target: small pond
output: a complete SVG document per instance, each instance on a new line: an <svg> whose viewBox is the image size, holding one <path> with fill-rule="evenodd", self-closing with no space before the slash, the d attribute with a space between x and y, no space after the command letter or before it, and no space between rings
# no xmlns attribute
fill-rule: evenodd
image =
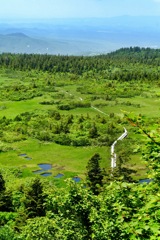
<svg viewBox="0 0 160 240"><path fill-rule="evenodd" d="M50 176L53 174L50 172L45 172L47 171L51 169L52 169L52 165L51 164L43 163L42 163L37 165L42 169L38 170L32 172L35 174L40 174L40 175L45 177Z"/></svg>
<svg viewBox="0 0 160 240"><path fill-rule="evenodd" d="M140 178L139 183L149 183L153 181L153 179L145 178L147 179L141 179Z"/></svg>
<svg viewBox="0 0 160 240"><path fill-rule="evenodd" d="M80 182L82 180L80 178L76 176L77 177L73 177L72 180L74 180L76 182Z"/></svg>
<svg viewBox="0 0 160 240"><path fill-rule="evenodd" d="M45 172L41 174L41 176L46 177L51 176L53 174L50 172Z"/></svg>
<svg viewBox="0 0 160 240"><path fill-rule="evenodd" d="M27 160L32 160L32 158L27 156L24 158Z"/></svg>
<svg viewBox="0 0 160 240"><path fill-rule="evenodd" d="M28 157L27 154L23 153L21 154L19 154L19 156L26 157Z"/></svg>
<svg viewBox="0 0 160 240"><path fill-rule="evenodd" d="M23 154L19 154L18 156L26 158L24 159L26 160L31 160L33 159L26 154L27 153L21 153Z"/></svg>
<svg viewBox="0 0 160 240"><path fill-rule="evenodd" d="M32 172L35 174L38 174L43 172L43 170L37 170Z"/></svg>
<svg viewBox="0 0 160 240"><path fill-rule="evenodd" d="M65 175L60 173L56 175L55 178L60 178L64 176Z"/></svg>
<svg viewBox="0 0 160 240"><path fill-rule="evenodd" d="M45 171L49 170L53 167L52 166L51 164L41 163L43 164L38 164L39 167Z"/></svg>
<svg viewBox="0 0 160 240"><path fill-rule="evenodd" d="M47 171L52 169L52 164L44 163L39 164L37 165L42 169L38 170L32 172L35 174L39 174L44 177L51 176L52 174L51 172L47 172ZM73 177L72 180L76 182L80 182L82 180L77 176ZM65 175L61 173L59 173L53 178L57 178L57 179L62 177Z"/></svg>

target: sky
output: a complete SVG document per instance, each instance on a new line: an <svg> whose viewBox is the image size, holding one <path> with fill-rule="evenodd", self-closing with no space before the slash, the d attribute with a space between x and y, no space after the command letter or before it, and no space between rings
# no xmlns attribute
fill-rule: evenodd
<svg viewBox="0 0 160 240"><path fill-rule="evenodd" d="M7 19L9 18L14 19L18 19L27 18L32 19L68 18L73 18L78 17L76 18L105 17L111 17L127 15L136 16L160 16L160 0L0 0L0 19Z"/></svg>

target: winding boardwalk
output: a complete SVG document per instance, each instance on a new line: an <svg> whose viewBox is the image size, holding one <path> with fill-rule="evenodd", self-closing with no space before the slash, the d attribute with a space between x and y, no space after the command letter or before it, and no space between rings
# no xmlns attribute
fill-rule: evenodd
<svg viewBox="0 0 160 240"><path fill-rule="evenodd" d="M127 130L126 129L125 127L124 129L124 133L116 140L115 140L111 146L111 167L113 171L113 168L117 167L116 166L116 152L115 154L114 149L116 144L119 140L123 140L128 134Z"/></svg>

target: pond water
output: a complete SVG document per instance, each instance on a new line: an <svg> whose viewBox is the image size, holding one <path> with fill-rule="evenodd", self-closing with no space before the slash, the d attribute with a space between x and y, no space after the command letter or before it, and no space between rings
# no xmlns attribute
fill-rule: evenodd
<svg viewBox="0 0 160 240"><path fill-rule="evenodd" d="M19 154L19 156L26 157L28 157L27 154L23 153L21 154Z"/></svg>
<svg viewBox="0 0 160 240"><path fill-rule="evenodd" d="M55 178L60 178L64 176L65 175L60 173L56 175Z"/></svg>
<svg viewBox="0 0 160 240"><path fill-rule="evenodd" d="M46 173L42 173L41 176L45 177L50 176L53 174L50 172L44 172Z"/></svg>
<svg viewBox="0 0 160 240"><path fill-rule="evenodd" d="M46 177L52 175L52 173L50 172L45 172L47 171L51 169L52 169L52 165L51 164L43 163L42 164L38 164L38 166L42 169L38 170L32 172L35 174L42 174L40 175Z"/></svg>
<svg viewBox="0 0 160 240"><path fill-rule="evenodd" d="M51 169L52 169L52 165L47 163L42 163L37 165L42 169L38 170L32 172L35 174L39 174L44 177L50 176L53 174L50 172L46 172ZM76 181L74 182L79 182L82 180L77 176L73 177L72 180ZM64 175L65 174L59 173L53 178L60 178L64 176Z"/></svg>
<svg viewBox="0 0 160 240"><path fill-rule="evenodd" d="M17 155L25 158L25 160L31 160L33 159L26 154L27 153L24 153Z"/></svg>
<svg viewBox="0 0 160 240"><path fill-rule="evenodd" d="M32 172L35 174L38 174L43 172L43 170L37 170Z"/></svg>
<svg viewBox="0 0 160 240"><path fill-rule="evenodd" d="M153 179L149 179L148 178L144 179L140 179L139 182L140 183L149 183L153 181Z"/></svg>
<svg viewBox="0 0 160 240"><path fill-rule="evenodd" d="M32 160L32 158L27 156L24 158L27 160Z"/></svg>
<svg viewBox="0 0 160 240"><path fill-rule="evenodd" d="M39 167L45 171L49 170L53 167L52 166L51 164L41 163L43 164L38 164Z"/></svg>
<svg viewBox="0 0 160 240"><path fill-rule="evenodd" d="M80 182L82 180L80 178L76 176L77 177L73 177L72 180L74 180L76 182Z"/></svg>

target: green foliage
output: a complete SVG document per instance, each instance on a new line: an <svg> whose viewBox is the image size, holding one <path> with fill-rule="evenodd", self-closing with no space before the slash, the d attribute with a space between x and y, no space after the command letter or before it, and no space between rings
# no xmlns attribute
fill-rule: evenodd
<svg viewBox="0 0 160 240"><path fill-rule="evenodd" d="M159 128L157 132L147 132L147 131L143 129L143 131L147 136L149 139L150 140L146 146L146 148L143 154L143 157L147 162L149 170L150 178L154 179L159 185L160 187L160 145Z"/></svg>
<svg viewBox="0 0 160 240"><path fill-rule="evenodd" d="M37 240L53 240L51 239L60 240L58 239L66 240L70 240L68 239L75 240L73 239L81 240L85 239L85 236L84 231L82 227L79 223L74 221L75 220L64 219L60 217L56 216L55 217L51 219L46 217L40 218L36 218L27 221L27 225L24 228L22 233L19 238L19 239L26 240L32 240L30 239Z"/></svg>
<svg viewBox="0 0 160 240"><path fill-rule="evenodd" d="M129 81L133 79L150 79L157 80L159 76L159 72L151 72L149 68L151 66L159 66L159 56L160 54L159 49L141 48L137 47L131 48L123 48L107 55L95 56L91 57L77 56L53 56L49 55L29 54L16 54L4 53L0 55L0 65L7 68L23 70L29 70L33 69L52 72L53 73L61 72L62 73L70 73L70 77L74 80L77 80L77 75L85 74L85 78L95 77L97 72L107 75L108 79L121 80L125 81ZM132 69L128 69L128 65L131 66L131 64L136 64L140 64L147 65L148 69L143 68L135 73ZM121 67L116 71L111 71L113 67L117 68L117 66ZM52 80L47 80L48 85L52 84ZM125 66L127 62L127 67ZM19 87L16 89L19 90Z"/></svg>
<svg viewBox="0 0 160 240"><path fill-rule="evenodd" d="M1 70L0 75L0 117L0 156L3 163L12 165L10 169L5 168L0 176L0 239L8 240L12 239L17 240L35 239L94 240L122 240L126 239L130 240L159 239L160 209L159 199L160 167L159 154L160 150L159 125L159 98L160 94L159 85L160 75L158 69L160 61L159 50L135 47L120 50L107 55L86 57L14 54L0 54L0 61ZM72 182L64 183L65 188L58 188L54 186L58 180L51 178L44 179L24 177L23 171L27 171L28 166L35 167L42 159L58 165L53 171L62 171L61 162L65 163L66 176L69 168L69 175L74 170L84 176L84 169L86 165L86 160L90 158L87 165L86 182L82 180L79 184ZM107 166L98 153L93 155L95 151L102 152L104 145L106 155L109 148L122 131L123 125L127 126L129 137L117 146L117 167L114 172L104 171L101 166ZM131 175L134 171L134 164L129 169L130 157L135 157L136 164L141 164L140 155L143 150L143 159L147 162L148 178L154 180L147 184L141 184L132 181ZM34 161L27 162L18 155L22 151L32 154ZM136 112L138 116L130 114L124 118L125 111ZM42 141L37 143L36 139ZM54 163L53 158L57 158ZM77 166L72 168L72 164Z"/></svg>
<svg viewBox="0 0 160 240"><path fill-rule="evenodd" d="M0 173L0 193L3 193L6 189L5 185L5 181L1 172Z"/></svg>
<svg viewBox="0 0 160 240"><path fill-rule="evenodd" d="M2 227L0 227L0 239L3 240L16 240L19 238L15 237L15 233L14 233L13 229L6 225Z"/></svg>
<svg viewBox="0 0 160 240"><path fill-rule="evenodd" d="M1 128L3 132L2 138L1 138L3 142L10 143L25 140L29 137L35 138L41 141L55 142L62 145L82 146L95 145L104 145L108 146L114 139L114 137L119 130L116 124L110 123L109 119L107 124L107 117L102 117L98 115L93 118L88 115L74 116L72 114L64 115L55 110L50 110L48 111L42 111L40 114L38 111L32 112L25 112L15 117L14 120L9 119L5 118L5 123L1 118L0 122ZM108 125L108 135L105 130L106 125ZM1 149L4 151L4 147L6 144L2 143L3 148ZM117 119L115 116L115 122ZM112 133L112 136L109 135Z"/></svg>
<svg viewBox="0 0 160 240"><path fill-rule="evenodd" d="M6 190L6 191L0 193L0 211L3 211L8 212L12 210L12 203L11 192Z"/></svg>
<svg viewBox="0 0 160 240"><path fill-rule="evenodd" d="M148 126L148 120L142 116L138 116L138 117L130 115L127 116L127 117L130 122L134 127L138 129L138 131L146 137L147 142L143 148L143 152L142 155L144 160L146 161L148 168L149 177L159 184L160 184L160 154L159 156L160 149L160 145L159 128L157 128L157 124L155 122L152 127L153 128L154 126L154 130L150 129L152 128Z"/></svg>
<svg viewBox="0 0 160 240"><path fill-rule="evenodd" d="M96 202L96 197L94 197L83 185L77 185L76 183L70 182L69 183L69 188L65 195L61 192L52 194L48 196L48 203L49 217L52 218L57 221L58 225L63 227L64 230L58 230L58 235L62 233L63 235L64 236L60 235L62 239L90 239L91 222L90 221L90 213L93 206L96 206L97 200ZM65 230L67 232L62 232Z"/></svg>
<svg viewBox="0 0 160 240"><path fill-rule="evenodd" d="M147 218L145 218L148 214L147 202L151 202L150 201L151 196L154 197L154 191L156 190L156 186L145 186L122 183L115 182L107 186L105 192L104 190L101 196L101 207L98 213L94 212L92 218L95 220L94 231L92 235L92 239L150 239L150 237L156 239L159 233L158 229L159 219L155 220L155 218L153 215ZM156 229L155 233L152 228L153 221ZM156 211L156 215L159 213Z"/></svg>
<svg viewBox="0 0 160 240"><path fill-rule="evenodd" d="M6 144L0 141L0 152L6 152L10 150L12 150L12 148Z"/></svg>
<svg viewBox="0 0 160 240"><path fill-rule="evenodd" d="M0 211L7 212L11 210L12 209L12 205L11 194L6 188L5 183L5 181L3 177L2 173L0 173Z"/></svg>
<svg viewBox="0 0 160 240"><path fill-rule="evenodd" d="M30 185L24 191L24 206L27 217L28 218L32 218L41 216L45 216L45 196L43 192L43 187L41 182L39 178L35 178Z"/></svg>
<svg viewBox="0 0 160 240"><path fill-rule="evenodd" d="M116 147L116 157L117 155L116 162L116 168L114 168L111 172L111 169L108 173L107 180L116 180L116 179L120 181L130 182L134 182L133 177L136 173L137 171L128 167L127 165L130 160L131 152L132 149L130 145L125 142L128 140L126 139L125 141L125 138L122 142L118 142L117 146ZM125 147L126 145L127 144L127 148Z"/></svg>
<svg viewBox="0 0 160 240"><path fill-rule="evenodd" d="M106 185L102 192L97 196L93 195L87 188L71 183L68 190L61 192L60 191L52 193L48 196L47 204L48 208L48 213L46 217L39 218L35 218L32 220L27 220L27 225L22 230L22 236L26 239L59 239L107 239L111 240L118 239L116 240L131 239L158 239L160 233L159 230L159 196L154 197L157 190L158 185L152 184L146 185L132 184L116 182L112 182L111 184Z"/></svg>
<svg viewBox="0 0 160 240"><path fill-rule="evenodd" d="M88 182L88 184L90 188L93 192L94 194L98 194L100 190L100 186L101 188L103 184L103 172L100 166L100 159L101 159L99 154L96 153L88 162L86 169L87 169L86 176L86 178Z"/></svg>
<svg viewBox="0 0 160 240"><path fill-rule="evenodd" d="M14 212L7 212L3 211L5 212L0 211L0 226L6 226L4 225L9 224L13 222L13 220L14 222L18 214Z"/></svg>

